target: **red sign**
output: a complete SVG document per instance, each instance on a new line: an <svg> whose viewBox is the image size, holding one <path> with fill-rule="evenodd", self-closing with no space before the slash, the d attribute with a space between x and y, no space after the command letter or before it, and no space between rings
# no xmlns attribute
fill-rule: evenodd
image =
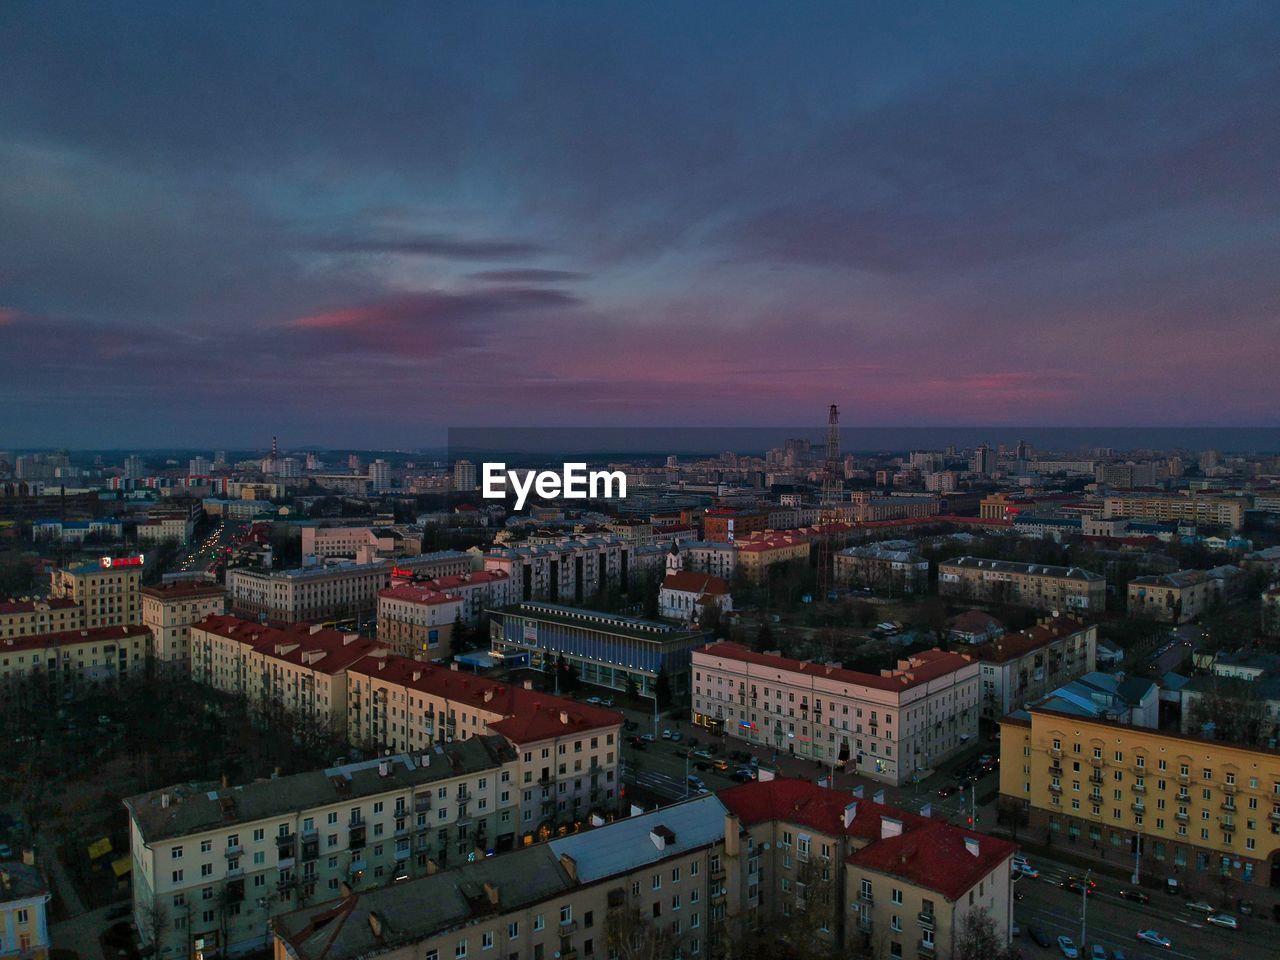
<svg viewBox="0 0 1280 960"><path fill-rule="evenodd" d="M404 569L393 566L392 577L410 579L414 578L417 574L412 570Z"/></svg>
<svg viewBox="0 0 1280 960"><path fill-rule="evenodd" d="M123 567L142 567L144 564L144 555L140 554L135 556L114 558L110 557L102 557L100 560L100 565L102 569L109 569Z"/></svg>

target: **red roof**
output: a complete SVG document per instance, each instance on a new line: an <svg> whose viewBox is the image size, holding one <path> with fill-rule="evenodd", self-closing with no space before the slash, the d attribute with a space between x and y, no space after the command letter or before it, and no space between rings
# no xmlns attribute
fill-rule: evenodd
<svg viewBox="0 0 1280 960"><path fill-rule="evenodd" d="M0 641L0 649L5 651L39 649L87 643L129 639L150 634L149 628L142 625L131 624L106 627L90 628L9 638Z"/></svg>
<svg viewBox="0 0 1280 960"><path fill-rule="evenodd" d="M982 661L1000 663L1021 657L1034 650L1045 647L1053 642L1085 629L1085 623L1067 615L1054 618L1046 618L1027 630L1005 635L997 639L989 641L976 649L973 654Z"/></svg>
<svg viewBox="0 0 1280 960"><path fill-rule="evenodd" d="M986 612L974 609L966 611L953 617L948 623L949 630L961 633L987 633L992 627L1002 631L1004 626L1000 621Z"/></svg>
<svg viewBox="0 0 1280 960"><path fill-rule="evenodd" d="M958 901L963 895L1016 853L1017 846L1010 841L970 831L937 819L917 829L907 829L900 835L877 840L846 858L849 864L902 878L915 885L937 891L953 902ZM966 840L976 842L976 854L972 851Z"/></svg>
<svg viewBox="0 0 1280 960"><path fill-rule="evenodd" d="M890 690L901 690L942 677L973 662L971 656L938 650L922 651L899 663L899 668L889 676L871 674L823 664L783 657L775 654L757 653L742 645L726 641L718 641L694 651L694 656L716 656L772 668L783 671L804 673L840 682Z"/></svg>
<svg viewBox="0 0 1280 960"><path fill-rule="evenodd" d="M867 840L879 839L881 833L883 816L901 820L904 830L912 830L930 823L929 819L910 812L856 797L848 791L827 789L805 780L793 778L778 778L773 780L748 782L719 791L716 796L745 826L767 821L781 821L806 826L831 836L847 835ZM856 803L856 811L851 823L846 827L844 820L846 808Z"/></svg>
<svg viewBox="0 0 1280 960"><path fill-rule="evenodd" d="M203 630L246 645L271 658L309 668L319 673L334 675L347 669L366 656L383 649L375 640L331 629L315 628L305 623L297 623L280 628L262 625L256 622L225 615L214 615L203 618L196 626Z"/></svg>
<svg viewBox="0 0 1280 960"><path fill-rule="evenodd" d="M507 571L494 570L470 571L464 574L439 577L429 580L419 582L439 590L456 590L480 584L510 580L510 575Z"/></svg>
<svg viewBox="0 0 1280 960"><path fill-rule="evenodd" d="M165 600L224 595L224 588L215 583L203 581L194 580L192 581L177 581L165 584L142 587L142 595Z"/></svg>
<svg viewBox="0 0 1280 960"><path fill-rule="evenodd" d="M502 719L489 722L488 728L517 744L531 742L620 726L624 719L619 713L445 667L396 655L378 655L368 657L353 665L351 671L369 676L372 682L383 681L467 705L478 710L499 715Z"/></svg>
<svg viewBox="0 0 1280 960"><path fill-rule="evenodd" d="M80 606L76 601L65 598L41 598L30 600L11 600L4 602L0 602L0 614L9 614L30 613L35 611L37 605L47 605L50 610L54 610L74 608Z"/></svg>
<svg viewBox="0 0 1280 960"><path fill-rule="evenodd" d="M704 573L692 571L680 571L666 575L662 583L662 588L704 595L727 595L730 591L729 583L722 578Z"/></svg>
<svg viewBox="0 0 1280 960"><path fill-rule="evenodd" d="M403 601L416 604L431 605L461 602L461 598L439 591L423 583L405 583L396 586L379 590L378 597Z"/></svg>

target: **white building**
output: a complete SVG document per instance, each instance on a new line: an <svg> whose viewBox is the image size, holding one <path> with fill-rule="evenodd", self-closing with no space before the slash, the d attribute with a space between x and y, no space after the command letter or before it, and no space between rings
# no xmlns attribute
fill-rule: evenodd
<svg viewBox="0 0 1280 960"><path fill-rule="evenodd" d="M980 663L982 716L997 719L1044 697L1051 691L1096 669L1097 647L1097 627L1068 616L1044 617L1035 626L1023 631L1003 635L975 649L973 655Z"/></svg>

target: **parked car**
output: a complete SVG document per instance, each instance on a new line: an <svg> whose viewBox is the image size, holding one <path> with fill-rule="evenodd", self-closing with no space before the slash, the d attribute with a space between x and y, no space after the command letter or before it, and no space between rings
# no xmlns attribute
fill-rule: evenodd
<svg viewBox="0 0 1280 960"><path fill-rule="evenodd" d="M670 739L674 742L678 742L682 740L682 734L678 731L672 731L670 735Z"/></svg>
<svg viewBox="0 0 1280 960"><path fill-rule="evenodd" d="M944 786L937 791L937 796L942 799L945 799L950 797L956 793L958 789L956 786L948 784Z"/></svg>
<svg viewBox="0 0 1280 960"><path fill-rule="evenodd" d="M669 740L673 739L672 731L668 729L664 729L661 735L663 740Z"/></svg>
<svg viewBox="0 0 1280 960"><path fill-rule="evenodd" d="M1078 960L1079 956L1079 951L1074 942L1069 936L1062 935L1057 938L1057 945L1060 952L1066 960Z"/></svg>
<svg viewBox="0 0 1280 960"><path fill-rule="evenodd" d="M7 844L0 844L0 860L8 860L13 858L13 849Z"/></svg>
<svg viewBox="0 0 1280 960"><path fill-rule="evenodd" d="M1141 942L1167 949L1171 949L1171 941L1154 930L1150 929L1146 929L1137 931L1136 938Z"/></svg>
<svg viewBox="0 0 1280 960"><path fill-rule="evenodd" d="M1126 888L1119 891L1119 896L1130 901L1143 904L1149 903L1150 899L1149 895L1142 891L1136 889Z"/></svg>
<svg viewBox="0 0 1280 960"><path fill-rule="evenodd" d="M1238 929L1239 925L1238 921L1234 916L1226 914L1214 913L1207 916L1207 922L1214 925L1230 929Z"/></svg>
<svg viewBox="0 0 1280 960"><path fill-rule="evenodd" d="M1052 942L1049 937L1041 928L1035 927L1028 927L1028 934L1032 941L1041 947L1050 947Z"/></svg>
<svg viewBox="0 0 1280 960"><path fill-rule="evenodd" d="M722 758L717 758L712 763L714 768L719 771L726 771L729 767L728 761Z"/></svg>
<svg viewBox="0 0 1280 960"><path fill-rule="evenodd" d="M700 778L691 774L687 779L688 786L695 790L702 790L706 789L705 782Z"/></svg>
<svg viewBox="0 0 1280 960"><path fill-rule="evenodd" d="M642 740L648 743L655 742L656 738L652 733L646 733L641 736Z"/></svg>
<svg viewBox="0 0 1280 960"><path fill-rule="evenodd" d="M1040 877L1040 873L1038 869L1028 863L1024 862L1018 870L1021 875L1034 879L1038 879Z"/></svg>
<svg viewBox="0 0 1280 960"><path fill-rule="evenodd" d="M1214 913L1215 911L1214 907L1207 902L1203 901L1186 902L1186 908L1190 910L1207 914Z"/></svg>
<svg viewBox="0 0 1280 960"><path fill-rule="evenodd" d="M1179 895L1181 892L1181 886L1178 879L1171 877L1166 879L1166 892L1171 895Z"/></svg>
<svg viewBox="0 0 1280 960"><path fill-rule="evenodd" d="M754 775L750 770L740 769L730 775L730 779L739 783L747 783L754 781Z"/></svg>
<svg viewBox="0 0 1280 960"><path fill-rule="evenodd" d="M603 699L597 696L588 697L586 702L591 705L603 705Z"/></svg>
<svg viewBox="0 0 1280 960"><path fill-rule="evenodd" d="M1100 945L1095 943L1090 947L1090 960L1108 960L1105 948Z"/></svg>

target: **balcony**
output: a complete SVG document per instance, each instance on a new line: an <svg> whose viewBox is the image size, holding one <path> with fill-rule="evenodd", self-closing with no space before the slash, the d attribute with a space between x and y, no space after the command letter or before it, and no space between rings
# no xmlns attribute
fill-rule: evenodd
<svg viewBox="0 0 1280 960"><path fill-rule="evenodd" d="M932 958L936 956L936 945L932 942L921 939L918 943L918 953L919 957Z"/></svg>
<svg viewBox="0 0 1280 960"><path fill-rule="evenodd" d="M1221 790L1228 796L1234 796L1236 793L1237 785L1233 783L1224 783L1220 785Z"/></svg>
<svg viewBox="0 0 1280 960"><path fill-rule="evenodd" d="M872 891L863 891L860 895L860 901L870 905L874 905L874 897Z"/></svg>
<svg viewBox="0 0 1280 960"><path fill-rule="evenodd" d="M712 880L723 879L725 875L725 867L722 861L720 863L711 865L709 869L709 875Z"/></svg>
<svg viewBox="0 0 1280 960"><path fill-rule="evenodd" d="M1145 805L1136 801L1130 805L1132 811L1135 813L1140 815L1145 813Z"/></svg>
<svg viewBox="0 0 1280 960"><path fill-rule="evenodd" d="M1105 782L1105 778L1100 774L1091 774L1088 779L1089 783L1100 786Z"/></svg>
<svg viewBox="0 0 1280 960"><path fill-rule="evenodd" d="M294 834L290 833L285 834L280 834L275 837L276 841L277 847L283 847L287 845L292 845L294 841Z"/></svg>
<svg viewBox="0 0 1280 960"><path fill-rule="evenodd" d="M861 932L869 935L873 929L873 922L872 918L865 916L860 916L858 922L858 927Z"/></svg>
<svg viewBox="0 0 1280 960"><path fill-rule="evenodd" d="M561 921L557 930L561 936L567 936L572 934L578 930L578 922L575 920Z"/></svg>
<svg viewBox="0 0 1280 960"><path fill-rule="evenodd" d="M432 799L430 795L424 794L420 794L414 798L414 812L426 812L432 810Z"/></svg>
<svg viewBox="0 0 1280 960"><path fill-rule="evenodd" d="M1191 781L1191 777L1189 773L1179 773L1177 776L1178 783L1184 785L1189 785Z"/></svg>
<svg viewBox="0 0 1280 960"><path fill-rule="evenodd" d="M1280 823L1280 810L1273 810L1268 816L1269 820L1274 823Z"/></svg>
<svg viewBox="0 0 1280 960"><path fill-rule="evenodd" d="M1236 825L1232 822L1224 819L1219 821L1219 825L1223 832L1229 834L1235 831Z"/></svg>
<svg viewBox="0 0 1280 960"><path fill-rule="evenodd" d="M1063 787L1059 784L1053 784L1051 783L1048 788L1051 793L1060 795L1063 791Z"/></svg>
<svg viewBox="0 0 1280 960"><path fill-rule="evenodd" d="M228 845L224 852L225 857L229 859L241 857L244 849L238 844L234 845Z"/></svg>
<svg viewBox="0 0 1280 960"><path fill-rule="evenodd" d="M1052 748L1052 746L1049 750L1049 754L1052 758L1057 759L1061 759L1063 755L1063 752L1061 748Z"/></svg>
<svg viewBox="0 0 1280 960"><path fill-rule="evenodd" d="M922 926L926 929L932 930L935 929L935 915L931 913L925 913L923 912L918 914L918 919Z"/></svg>
<svg viewBox="0 0 1280 960"><path fill-rule="evenodd" d="M1104 761L1102 757L1092 756L1088 758L1089 764L1096 769L1099 769L1103 767Z"/></svg>
<svg viewBox="0 0 1280 960"><path fill-rule="evenodd" d="M1058 764L1054 764L1050 766L1049 771L1050 776L1055 777L1062 777L1064 774L1064 768Z"/></svg>
<svg viewBox="0 0 1280 960"><path fill-rule="evenodd" d="M1220 808L1223 812L1233 813L1239 809L1231 798L1228 798L1219 804Z"/></svg>
<svg viewBox="0 0 1280 960"><path fill-rule="evenodd" d="M1088 795L1088 799L1093 803L1100 804L1105 800L1101 793L1095 792Z"/></svg>
<svg viewBox="0 0 1280 960"><path fill-rule="evenodd" d="M1187 823L1189 820L1189 813L1178 811L1180 812L1175 813L1175 818L1178 822L1183 823Z"/></svg>
<svg viewBox="0 0 1280 960"><path fill-rule="evenodd" d="M1186 803L1190 802L1190 797L1189 793L1185 791L1182 791L1177 794L1175 799L1180 803Z"/></svg>
<svg viewBox="0 0 1280 960"><path fill-rule="evenodd" d="M1146 788L1145 784L1141 783L1135 783L1130 786L1134 793L1143 794L1146 792Z"/></svg>

